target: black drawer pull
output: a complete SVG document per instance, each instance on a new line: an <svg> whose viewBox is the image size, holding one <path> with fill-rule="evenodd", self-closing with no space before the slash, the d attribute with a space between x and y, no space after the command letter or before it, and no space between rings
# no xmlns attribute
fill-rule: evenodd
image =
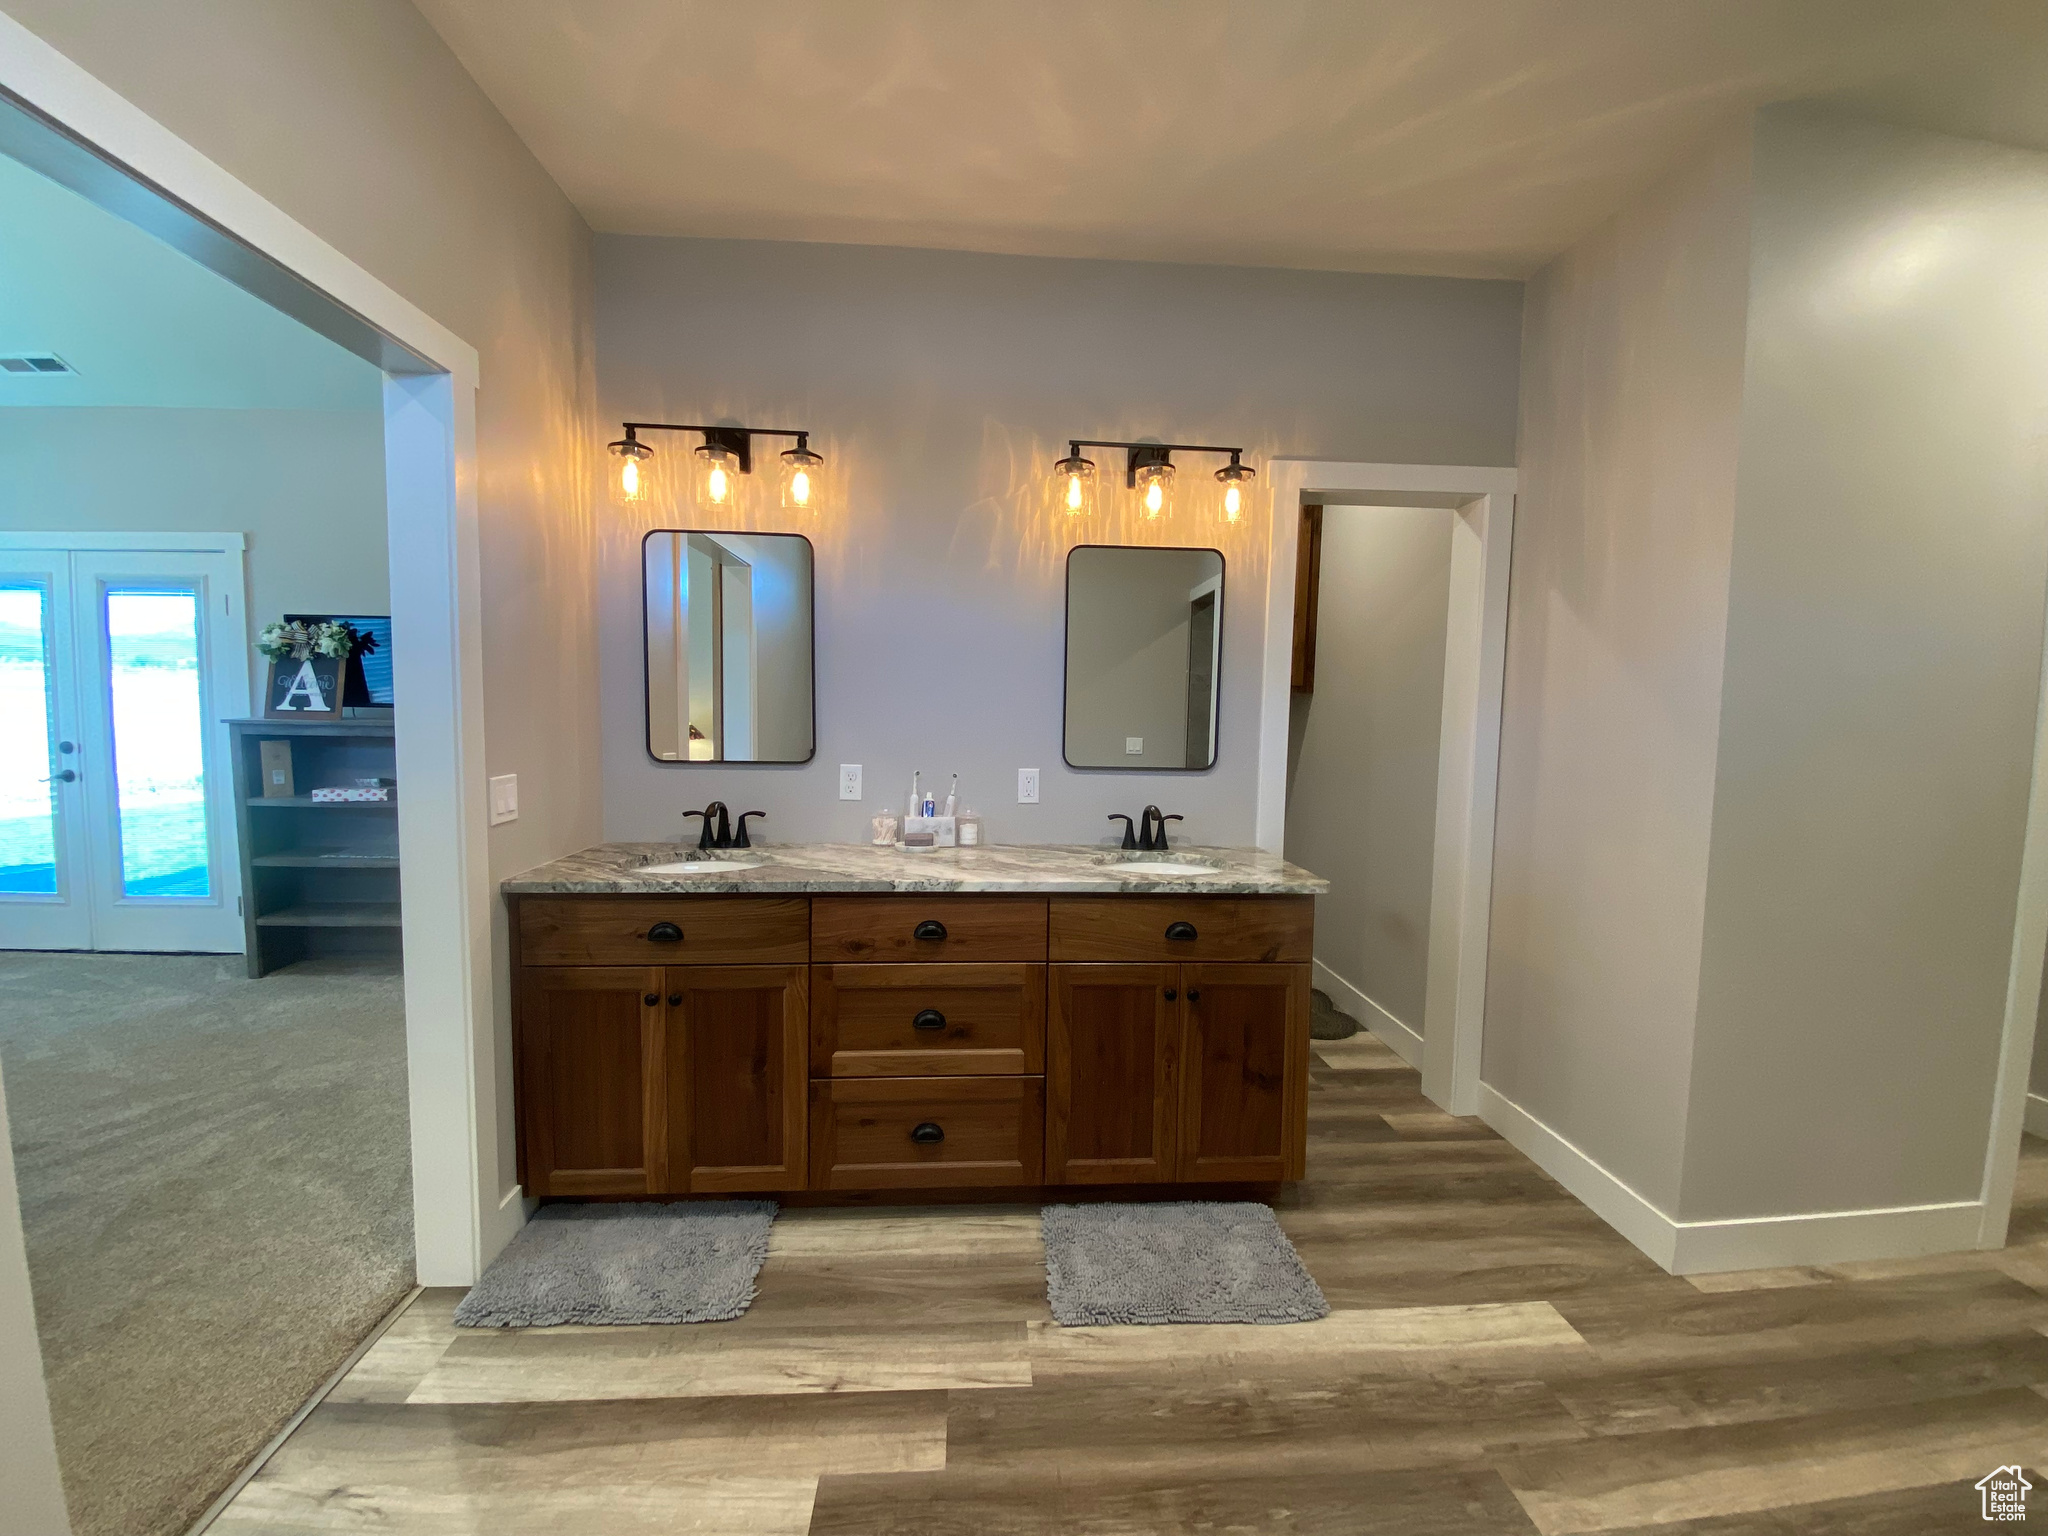
<svg viewBox="0 0 2048 1536"><path fill-rule="evenodd" d="M659 993L648 993L643 996L643 1003L648 1007L657 1006L661 1000Z"/></svg>
<svg viewBox="0 0 2048 1536"><path fill-rule="evenodd" d="M1201 995L1198 989L1190 989L1187 993L1187 997L1190 1002L1198 1002Z"/></svg>
<svg viewBox="0 0 2048 1536"><path fill-rule="evenodd" d="M944 1014L938 1010L927 1008L917 1013L913 1019L913 1028L919 1030L939 1030L945 1028L946 1020Z"/></svg>
<svg viewBox="0 0 2048 1536"><path fill-rule="evenodd" d="M1164 937L1171 941L1192 941L1198 938L1197 928L1191 923L1183 920L1170 923L1165 930Z"/></svg>
<svg viewBox="0 0 2048 1536"><path fill-rule="evenodd" d="M669 921L661 921L651 926L646 936L649 941L657 943L680 943L684 937L683 930L676 924Z"/></svg>
<svg viewBox="0 0 2048 1536"><path fill-rule="evenodd" d="M671 1007L680 1007L683 1001L683 994L679 992L669 994L667 1001Z"/></svg>
<svg viewBox="0 0 2048 1536"><path fill-rule="evenodd" d="M1165 999L1168 1001L1173 1001L1177 999L1177 992L1175 988L1169 987L1164 990Z"/></svg>
<svg viewBox="0 0 2048 1536"><path fill-rule="evenodd" d="M934 1144L943 1142L945 1134L941 1126L934 1122L927 1121L920 1123L911 1130L910 1139L914 1142L922 1144Z"/></svg>
<svg viewBox="0 0 2048 1536"><path fill-rule="evenodd" d="M948 937L947 929L941 921L928 919L918 923L914 930L914 937L919 940L943 941Z"/></svg>

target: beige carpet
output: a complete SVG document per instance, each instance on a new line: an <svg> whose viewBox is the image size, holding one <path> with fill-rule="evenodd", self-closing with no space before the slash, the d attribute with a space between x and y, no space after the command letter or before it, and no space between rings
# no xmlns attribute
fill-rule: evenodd
<svg viewBox="0 0 2048 1536"><path fill-rule="evenodd" d="M0 1035L32 1280L64 1474L76 1536L146 1536L182 1532L414 1280L401 978L392 962L307 962L250 982L240 957L0 953Z"/></svg>

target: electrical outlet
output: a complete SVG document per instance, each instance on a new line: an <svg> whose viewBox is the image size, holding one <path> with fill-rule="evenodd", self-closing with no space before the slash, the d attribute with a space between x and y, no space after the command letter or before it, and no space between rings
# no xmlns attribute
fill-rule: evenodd
<svg viewBox="0 0 2048 1536"><path fill-rule="evenodd" d="M862 765L854 764L841 764L839 767L838 796L843 801L859 801L862 797Z"/></svg>
<svg viewBox="0 0 2048 1536"><path fill-rule="evenodd" d="M1036 767L1019 769L1017 799L1019 804L1034 804L1039 803L1040 770Z"/></svg>
<svg viewBox="0 0 2048 1536"><path fill-rule="evenodd" d="M1143 737L1125 737L1125 751L1127 755L1143 756Z"/></svg>
<svg viewBox="0 0 2048 1536"><path fill-rule="evenodd" d="M518 816L518 783L516 773L488 778L489 824L494 826L515 821Z"/></svg>

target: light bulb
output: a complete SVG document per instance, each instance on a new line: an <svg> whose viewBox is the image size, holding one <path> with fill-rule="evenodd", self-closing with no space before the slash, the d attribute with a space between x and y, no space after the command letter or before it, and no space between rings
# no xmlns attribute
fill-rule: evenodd
<svg viewBox="0 0 2048 1536"><path fill-rule="evenodd" d="M1081 456L1078 443L1070 446L1070 455L1056 463L1051 485L1051 500L1057 514L1072 518L1088 516L1094 511L1096 490L1096 467L1093 462Z"/></svg>
<svg viewBox="0 0 2048 1536"><path fill-rule="evenodd" d="M1215 477L1222 487L1221 510L1224 522L1234 525L1239 521L1243 512L1250 481L1255 477L1255 471L1239 462L1239 451L1233 451L1230 464L1217 471Z"/></svg>
<svg viewBox="0 0 2048 1536"><path fill-rule="evenodd" d="M634 429L628 427L625 437L608 445L609 451L620 459L618 489L620 500L627 502L636 502L644 499L645 489L639 461L652 456L652 450L638 441Z"/></svg>
<svg viewBox="0 0 2048 1536"><path fill-rule="evenodd" d="M1133 484L1140 513L1146 521L1157 520L1171 512L1176 468L1169 462L1152 462L1139 465L1134 472Z"/></svg>
<svg viewBox="0 0 2048 1536"><path fill-rule="evenodd" d="M714 503L724 503L730 496L730 483L728 474L722 465L713 465L707 479L707 491L710 498Z"/></svg>
<svg viewBox="0 0 2048 1536"><path fill-rule="evenodd" d="M801 511L819 510L827 487L820 473L825 460L807 448L807 434L799 434L797 446L781 453L781 505L787 509Z"/></svg>

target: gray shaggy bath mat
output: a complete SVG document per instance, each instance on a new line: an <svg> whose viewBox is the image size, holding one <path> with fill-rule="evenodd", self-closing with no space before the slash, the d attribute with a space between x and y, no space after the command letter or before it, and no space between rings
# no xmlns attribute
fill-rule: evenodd
<svg viewBox="0 0 2048 1536"><path fill-rule="evenodd" d="M770 1228L778 1208L773 1201L728 1201L712 1203L618 1203L546 1206L513 1238L457 1307L453 1321L465 1327L533 1327L566 1324L632 1324L722 1321L740 1317L755 1297L755 1279L766 1258Z"/></svg>
<svg viewBox="0 0 2048 1536"><path fill-rule="evenodd" d="M1329 1305L1267 1206L1249 1202L1165 1202L1049 1205L1042 1212L1050 1307L1061 1325L1204 1323L1283 1323L1316 1320L1329 1314Z"/></svg>

